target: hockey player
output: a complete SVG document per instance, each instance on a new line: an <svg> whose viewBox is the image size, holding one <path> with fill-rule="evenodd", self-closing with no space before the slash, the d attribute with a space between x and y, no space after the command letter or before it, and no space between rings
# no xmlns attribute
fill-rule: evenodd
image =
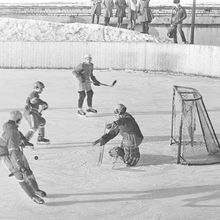
<svg viewBox="0 0 220 220"><path fill-rule="evenodd" d="M140 158L139 146L143 140L143 136L137 123L133 117L128 113L126 111L126 107L122 104L120 104L115 108L114 113L117 119L117 120L109 124L106 125L107 129L110 129L108 133L105 134L100 138L93 143L93 145L100 143L100 146L104 145L110 140L117 136L120 132L123 138L122 139L121 146L112 148L109 152L110 156L114 157L116 158L121 157L124 162L127 166L135 166L138 162Z"/></svg>
<svg viewBox="0 0 220 220"><path fill-rule="evenodd" d="M78 109L77 113L80 115L86 115L82 108L85 97L87 96L87 102L88 108L86 111L88 112L97 113L97 110L92 107L92 101L93 95L94 93L92 89L91 84L92 83L96 86L100 86L100 83L93 74L93 67L92 58L90 54L86 54L84 57L85 61L82 63L81 63L76 67L75 68L72 73L75 75L78 81L79 85L78 91L79 95L78 104Z"/></svg>
<svg viewBox="0 0 220 220"><path fill-rule="evenodd" d="M31 199L35 202L42 205L45 201L40 197L45 197L46 195L45 191L40 190L37 183L33 173L29 166L28 162L22 150L27 140L24 140L24 136L22 134L18 129L19 124L22 118L22 115L20 111L15 110L15 111L10 112L10 118L3 126L3 133L0 139L0 159L6 169L11 173L9 176L14 176L17 180L22 188Z"/></svg>
<svg viewBox="0 0 220 220"><path fill-rule="evenodd" d="M28 121L30 128L30 129L25 136L27 140L30 140L36 131L38 130L38 137L37 139L38 143L49 143L49 139L44 138L45 134L45 127L46 121L42 116L41 112L47 109L48 108L48 104L44 101L40 99L39 94L41 94L43 90L45 87L43 83L39 81L36 81L34 85L34 89L29 96L26 101L26 104L24 112L24 116L27 121Z"/></svg>

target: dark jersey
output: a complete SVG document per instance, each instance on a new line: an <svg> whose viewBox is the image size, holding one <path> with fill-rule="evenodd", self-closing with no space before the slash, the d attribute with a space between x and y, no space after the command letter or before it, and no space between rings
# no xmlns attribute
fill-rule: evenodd
<svg viewBox="0 0 220 220"><path fill-rule="evenodd" d="M128 113L126 111L118 120L113 122L110 130L107 134L103 136L104 140L104 142L108 142L108 141L116 136L120 133L122 135L123 139L127 139L130 136L134 136L132 137L143 139L143 136L139 127L137 123L133 117Z"/></svg>
<svg viewBox="0 0 220 220"><path fill-rule="evenodd" d="M33 91L29 96L26 101L26 107L24 107L28 110L29 109L30 111L34 111L32 110L38 111L40 106L46 103L40 99L38 92L34 91Z"/></svg>
<svg viewBox="0 0 220 220"><path fill-rule="evenodd" d="M10 120L4 124L3 127L3 133L0 139L0 146L1 144L3 148L4 146L6 150L10 153L10 151L15 150L19 150L19 145L21 141L21 138L20 133L15 122Z"/></svg>

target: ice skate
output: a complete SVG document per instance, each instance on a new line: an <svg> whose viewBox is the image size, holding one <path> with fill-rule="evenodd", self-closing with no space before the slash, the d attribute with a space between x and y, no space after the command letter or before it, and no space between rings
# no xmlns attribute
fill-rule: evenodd
<svg viewBox="0 0 220 220"><path fill-rule="evenodd" d="M39 136L37 140L37 144L41 145L42 143L42 145L49 144L50 144L50 143L49 139L44 138L44 137Z"/></svg>
<svg viewBox="0 0 220 220"><path fill-rule="evenodd" d="M32 199L35 203L40 204L44 204L45 202L43 199L36 195L32 197Z"/></svg>
<svg viewBox="0 0 220 220"><path fill-rule="evenodd" d="M43 191L39 189L36 191L35 190L35 195L42 197L46 197L47 196L46 192Z"/></svg>
<svg viewBox="0 0 220 220"><path fill-rule="evenodd" d="M82 109L79 109L77 112L78 115L80 116L84 116L85 118L86 114Z"/></svg>
<svg viewBox="0 0 220 220"><path fill-rule="evenodd" d="M91 107L86 110L88 113L97 113L97 110Z"/></svg>

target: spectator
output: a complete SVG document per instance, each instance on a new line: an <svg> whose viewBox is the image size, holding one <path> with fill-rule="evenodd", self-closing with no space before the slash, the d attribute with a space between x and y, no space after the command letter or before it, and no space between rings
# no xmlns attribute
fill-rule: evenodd
<svg viewBox="0 0 220 220"><path fill-rule="evenodd" d="M137 8L138 8L139 18L142 25L142 33L147 34L149 34L149 22L150 24L153 18L153 16L150 8L149 5L150 0L139 0Z"/></svg>
<svg viewBox="0 0 220 220"><path fill-rule="evenodd" d="M101 4L102 0L91 0L92 2L91 15L92 13L92 23L94 23L95 18L95 14L97 18L97 24L99 24L99 18L101 14Z"/></svg>
<svg viewBox="0 0 220 220"><path fill-rule="evenodd" d="M173 31L173 35L174 43L177 43L177 29L178 31L179 32L183 42L186 44L187 42L184 33L182 29L182 23L185 18L186 20L187 15L184 7L180 5L180 0L174 0L173 2L175 6L173 7L172 12L171 22L171 26L174 30Z"/></svg>
<svg viewBox="0 0 220 220"><path fill-rule="evenodd" d="M128 29L134 30L136 24L137 14L136 6L137 4L137 0L127 0L128 12L128 19L130 24L128 25Z"/></svg>
<svg viewBox="0 0 220 220"><path fill-rule="evenodd" d="M117 27L119 27L120 28L123 22L123 19L126 15L126 10L125 12L127 5L125 0L117 0L115 1L116 11L116 16L118 19Z"/></svg>
<svg viewBox="0 0 220 220"><path fill-rule="evenodd" d="M103 14L104 18L105 25L108 26L110 22L110 19L113 15L112 10L114 6L114 4L113 0L103 0L104 12Z"/></svg>

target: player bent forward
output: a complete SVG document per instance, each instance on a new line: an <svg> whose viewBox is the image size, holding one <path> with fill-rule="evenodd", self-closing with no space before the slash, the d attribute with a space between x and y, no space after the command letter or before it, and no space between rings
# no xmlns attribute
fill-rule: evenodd
<svg viewBox="0 0 220 220"><path fill-rule="evenodd" d="M39 189L37 182L25 156L22 149L27 142L22 134L18 129L19 124L22 118L22 115L20 111L12 111L10 114L10 118L3 126L3 133L0 139L0 159L5 168L10 172L10 176L14 176L19 183L22 188L31 199L35 202L39 204L43 204L44 200L40 197L45 197L46 193Z"/></svg>
<svg viewBox="0 0 220 220"><path fill-rule="evenodd" d="M37 81L34 85L34 89L28 97L26 101L26 104L24 112L24 116L27 121L28 121L30 128L30 129L25 136L27 140L29 140L33 137L34 133L38 130L38 137L37 139L38 143L49 143L49 139L44 138L45 134L45 128L46 120L42 117L42 113L40 113L48 108L48 104L40 98L39 93L40 95L45 87L43 83L39 81Z"/></svg>
<svg viewBox="0 0 220 220"><path fill-rule="evenodd" d="M92 103L93 95L94 93L92 89L91 84L92 83L96 86L100 86L100 83L93 74L93 63L91 62L92 58L90 54L86 54L84 57L85 61L84 62L79 64L73 71L72 73L75 75L78 81L79 85L78 91L79 95L78 104L78 109L77 113L80 115L86 115L82 108L85 97L87 96L87 101L88 109L85 111L93 113L97 113L97 110L92 107ZM92 81L89 80L91 79Z"/></svg>
<svg viewBox="0 0 220 220"><path fill-rule="evenodd" d="M124 162L127 166L135 166L138 162L140 158L139 146L143 140L143 136L137 123L133 117L128 113L126 111L126 107L122 104L120 104L115 108L114 113L117 119L117 120L109 124L107 124L107 129L110 129L108 133L105 134L100 138L93 143L95 145L99 143L100 143L100 146L104 145L110 140L117 136L120 133L123 138L122 139L121 146L112 148L109 152L110 156L115 157L116 160L120 156Z"/></svg>

